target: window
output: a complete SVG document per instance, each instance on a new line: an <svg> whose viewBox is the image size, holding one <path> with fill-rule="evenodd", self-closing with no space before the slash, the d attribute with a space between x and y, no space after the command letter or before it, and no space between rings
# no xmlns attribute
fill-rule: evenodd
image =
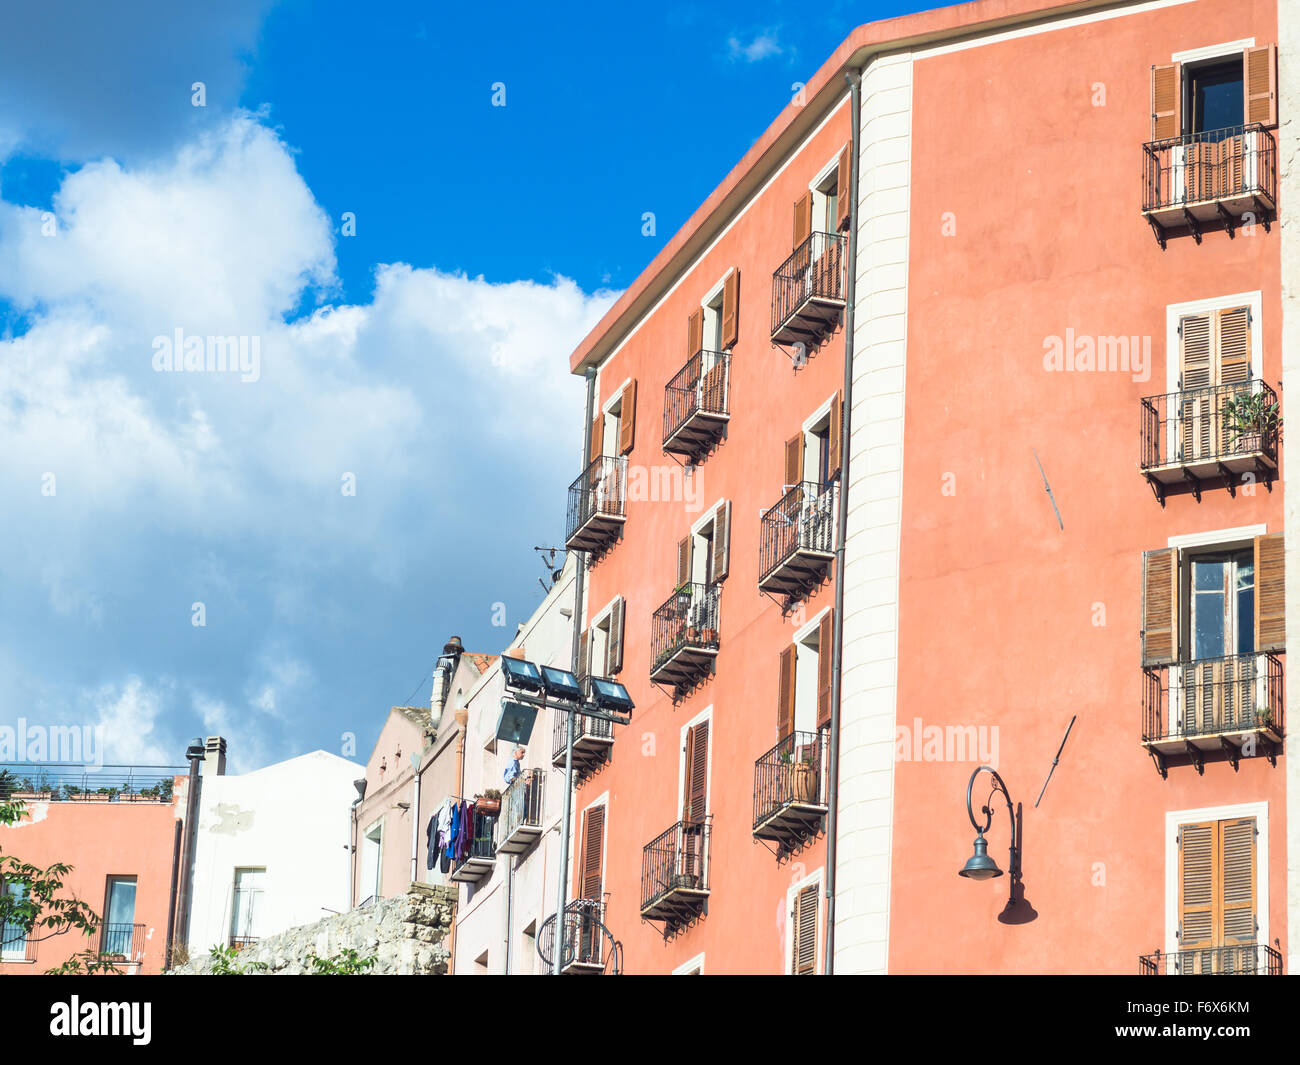
<svg viewBox="0 0 1300 1065"><path fill-rule="evenodd" d="M835 233L838 229L838 206L837 202L838 180L838 170L833 170L817 185L812 190L811 204L812 210L812 227L814 232Z"/></svg>
<svg viewBox="0 0 1300 1065"><path fill-rule="evenodd" d="M516 973L520 975L530 975L535 973L538 957L536 945L536 921L528 923L521 934L519 949L519 955L515 969Z"/></svg>
<svg viewBox="0 0 1300 1065"><path fill-rule="evenodd" d="M833 634L833 613L828 609L789 646L781 652L778 689L778 742L796 732L809 736L829 723L830 711L831 649Z"/></svg>
<svg viewBox="0 0 1300 1065"><path fill-rule="evenodd" d="M820 900L820 880L814 880L791 892L789 951L790 965L791 975L814 975L816 970Z"/></svg>
<svg viewBox="0 0 1300 1065"><path fill-rule="evenodd" d="M1276 103L1276 47L1270 44L1192 61L1152 65L1151 70L1151 141L1197 137L1212 141L1223 139L1205 135L1247 124L1276 125L1278 121Z"/></svg>
<svg viewBox="0 0 1300 1065"><path fill-rule="evenodd" d="M622 669L626 605L624 599L620 596L592 622L591 627L580 635L578 663L580 680L584 676L615 677Z"/></svg>
<svg viewBox="0 0 1300 1065"><path fill-rule="evenodd" d="M683 538L678 545L677 585L693 584L709 586L726 578L729 568L730 500L724 500L715 505L712 511L693 530L690 536Z"/></svg>
<svg viewBox="0 0 1300 1065"><path fill-rule="evenodd" d="M1190 607L1188 620L1190 656L1193 660L1215 658L1237 654L1248 654L1254 651L1254 585L1253 550L1227 553L1208 553L1191 556L1187 567Z"/></svg>
<svg viewBox="0 0 1300 1065"><path fill-rule="evenodd" d="M785 485L787 489L803 482L813 483L824 488L839 476L841 461L842 402L838 391L825 410L808 421L800 432L785 443Z"/></svg>
<svg viewBox="0 0 1300 1065"><path fill-rule="evenodd" d="M133 955L133 947L137 882L136 877L110 876L107 881L104 911L104 921L101 938L101 953L129 958Z"/></svg>
<svg viewBox="0 0 1300 1065"><path fill-rule="evenodd" d="M1255 817L1185 823L1178 828L1178 913L1177 936L1179 951L1194 952L1257 943L1257 827ZM1195 972L1226 972L1220 960L1209 954L1199 957L1181 958L1185 968L1190 961Z"/></svg>
<svg viewBox="0 0 1300 1065"><path fill-rule="evenodd" d="M594 419L592 431L592 460L602 456L612 457L627 454L633 448L635 433L635 412L636 382L633 378L623 387L615 398Z"/></svg>
<svg viewBox="0 0 1300 1065"><path fill-rule="evenodd" d="M691 823L701 823L706 819L708 812L709 744L710 722L707 718L686 729L683 751L681 791L682 797L682 809L681 820Z"/></svg>
<svg viewBox="0 0 1300 1065"><path fill-rule="evenodd" d="M590 808L586 813L584 819L584 836L579 894L580 898L601 901L603 897L603 853L605 822L605 806L599 805Z"/></svg>
<svg viewBox="0 0 1300 1065"><path fill-rule="evenodd" d="M1184 86L1184 133L1194 134L1215 131L1243 124L1243 57L1239 54L1228 60L1215 60L1185 67Z"/></svg>
<svg viewBox="0 0 1300 1065"><path fill-rule="evenodd" d="M381 897L383 823L381 819L365 832L361 846L361 873L358 893L360 901L364 902L368 899Z"/></svg>
<svg viewBox="0 0 1300 1065"><path fill-rule="evenodd" d="M234 877L230 935L232 944L242 944L255 940L260 933L262 902L265 874L265 868L241 868L235 870ZM378 882L374 893L378 895Z"/></svg>
<svg viewBox="0 0 1300 1065"><path fill-rule="evenodd" d="M20 922L9 919L0 930L0 961L21 961L27 959L27 934ZM3 883L3 889L10 901L11 906L22 902L27 896L27 883L15 880L8 880Z"/></svg>

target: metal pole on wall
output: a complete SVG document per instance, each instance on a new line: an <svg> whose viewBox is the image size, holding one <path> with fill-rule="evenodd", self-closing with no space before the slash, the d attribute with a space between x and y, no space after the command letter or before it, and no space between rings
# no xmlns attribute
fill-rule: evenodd
<svg viewBox="0 0 1300 1065"><path fill-rule="evenodd" d="M558 876L555 939L553 947L552 970L556 976L562 973L561 962L565 929L564 925L572 811L573 753L575 723L573 711L564 711L567 716L567 727L565 765L565 795L563 819L561 829L561 852ZM573 673L578 676L580 638L583 616L583 604L584 556L578 553L575 571L575 600L574 605L571 655ZM596 370L590 367L586 372L587 392L586 415L584 429L583 462L590 461L596 385Z"/></svg>

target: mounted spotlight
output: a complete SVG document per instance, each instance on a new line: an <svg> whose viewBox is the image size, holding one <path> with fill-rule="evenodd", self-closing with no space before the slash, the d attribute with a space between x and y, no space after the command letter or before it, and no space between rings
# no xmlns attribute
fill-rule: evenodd
<svg viewBox="0 0 1300 1065"><path fill-rule="evenodd" d="M618 682L603 678L591 678L592 702L601 710L630 714L634 708L634 704L625 686Z"/></svg>
<svg viewBox="0 0 1300 1065"><path fill-rule="evenodd" d="M501 710L495 734L496 739L505 741L512 744L527 745L536 722L537 708L503 699L501 703Z"/></svg>
<svg viewBox="0 0 1300 1065"><path fill-rule="evenodd" d="M535 665L525 660L508 657L502 657L500 661L504 680L506 687L531 692L541 692L543 687L541 678Z"/></svg>
<svg viewBox="0 0 1300 1065"><path fill-rule="evenodd" d="M571 702L581 703L582 699L582 691L574 674L570 671L550 666L541 666L541 673L542 686L548 696Z"/></svg>

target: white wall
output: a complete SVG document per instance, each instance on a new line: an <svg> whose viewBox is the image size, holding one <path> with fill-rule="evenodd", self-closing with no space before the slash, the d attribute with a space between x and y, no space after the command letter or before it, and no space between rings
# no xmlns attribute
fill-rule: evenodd
<svg viewBox="0 0 1300 1065"><path fill-rule="evenodd" d="M256 933L261 936L274 934L347 909L350 859L348 854L350 806L356 796L352 781L364 776L363 766L323 751L315 751L250 773L203 777L196 848L189 946L191 956L228 941L235 869L265 867Z"/></svg>

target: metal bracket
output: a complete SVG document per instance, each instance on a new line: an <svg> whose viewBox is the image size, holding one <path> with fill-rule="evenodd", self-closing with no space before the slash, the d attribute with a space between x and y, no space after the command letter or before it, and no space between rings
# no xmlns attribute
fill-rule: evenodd
<svg viewBox="0 0 1300 1065"><path fill-rule="evenodd" d="M1146 218L1154 233L1161 250L1166 250L1167 244L1167 235L1165 229L1151 215L1147 215Z"/></svg>
<svg viewBox="0 0 1300 1065"><path fill-rule="evenodd" d="M1168 765L1164 754L1160 751L1153 748L1149 752L1162 779L1167 779L1168 773Z"/></svg>
<svg viewBox="0 0 1300 1065"><path fill-rule="evenodd" d="M1165 507L1165 485L1152 475L1148 473L1146 479L1161 507Z"/></svg>
<svg viewBox="0 0 1300 1065"><path fill-rule="evenodd" d="M1224 481L1230 496L1235 499L1236 488L1233 473L1221 462L1216 462L1216 465Z"/></svg>
<svg viewBox="0 0 1300 1065"><path fill-rule="evenodd" d="M1185 467L1182 470L1183 479L1191 486L1191 490L1197 502L1201 503L1201 481Z"/></svg>
<svg viewBox="0 0 1300 1065"><path fill-rule="evenodd" d="M1220 737L1220 743L1234 771L1238 771L1241 753L1239 748L1234 745L1224 737Z"/></svg>
<svg viewBox="0 0 1300 1065"><path fill-rule="evenodd" d="M1236 220L1232 214L1226 210L1221 201L1216 201L1216 209L1228 234L1230 239L1235 239L1235 231Z"/></svg>
<svg viewBox="0 0 1300 1065"><path fill-rule="evenodd" d="M1200 775L1204 775L1204 753L1198 748L1188 741L1184 740L1186 752Z"/></svg>
<svg viewBox="0 0 1300 1065"><path fill-rule="evenodd" d="M1254 207L1256 215L1260 222L1264 227L1266 232L1271 232L1271 222L1270 211L1260 203L1257 196L1252 195L1251 200Z"/></svg>
<svg viewBox="0 0 1300 1065"><path fill-rule="evenodd" d="M1183 207L1183 214L1185 222L1198 245L1202 244L1202 235L1199 222L1187 207Z"/></svg>

